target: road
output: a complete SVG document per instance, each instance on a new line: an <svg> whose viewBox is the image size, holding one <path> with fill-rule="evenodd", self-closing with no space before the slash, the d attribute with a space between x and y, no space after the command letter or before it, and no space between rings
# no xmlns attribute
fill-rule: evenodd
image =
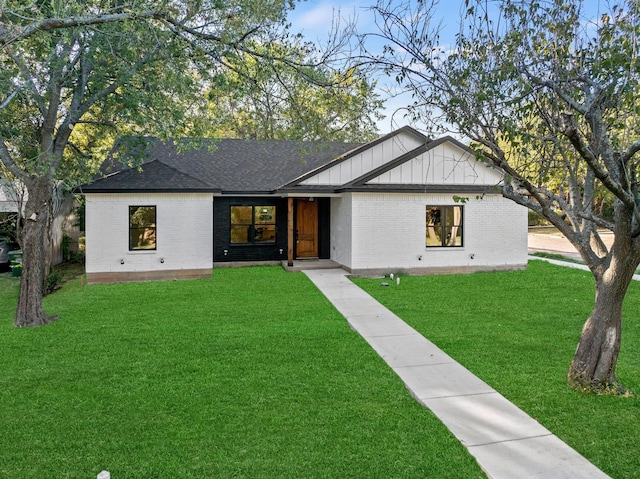
<svg viewBox="0 0 640 479"><path fill-rule="evenodd" d="M554 253L559 254L576 259L581 260L581 257L573 246L564 236L560 236L534 233L528 233L528 243L529 253L537 252ZM600 233L603 240L608 247L613 243L613 233Z"/></svg>

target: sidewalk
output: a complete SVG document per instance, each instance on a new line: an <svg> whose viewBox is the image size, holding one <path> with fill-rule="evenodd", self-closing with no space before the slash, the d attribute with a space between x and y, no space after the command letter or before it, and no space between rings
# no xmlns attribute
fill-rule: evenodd
<svg viewBox="0 0 640 479"><path fill-rule="evenodd" d="M582 259L580 255L575 248L564 236L558 235L539 233L528 233L528 245L529 253L537 252L552 253L559 254L566 257L581 261ZM601 238L607 247L611 247L614 239L613 234L606 232L601 232Z"/></svg>
<svg viewBox="0 0 640 479"><path fill-rule="evenodd" d="M462 443L476 459L489 478L496 479L542 478L549 479L603 479L609 477L489 386L463 367L349 280L345 271L341 269L311 270L304 272L346 319L351 327L361 335L403 381L414 398L434 413Z"/></svg>

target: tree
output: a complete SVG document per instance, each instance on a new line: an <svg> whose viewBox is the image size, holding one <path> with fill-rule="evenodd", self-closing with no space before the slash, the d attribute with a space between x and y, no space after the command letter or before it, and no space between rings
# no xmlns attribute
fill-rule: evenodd
<svg viewBox="0 0 640 479"><path fill-rule="evenodd" d="M380 119L379 111L382 103L375 91L375 83L370 83L362 73L353 68L338 73L325 67L316 65L293 69L279 63L264 65L255 58L246 53L226 59L228 67L213 79L208 96L212 126L219 132L217 136L225 137L264 139L312 140L320 138L333 141L369 141L377 136L376 120ZM306 45L297 42L287 45L270 44L257 49L269 56L281 56L286 53L300 64L304 64L307 54Z"/></svg>
<svg viewBox="0 0 640 479"><path fill-rule="evenodd" d="M492 2L467 0L455 44L448 50L439 45L440 26L433 17L434 2L424 0L399 4L382 1L374 7L380 32L373 33L387 42L383 54L365 52L363 61L373 62L391 75L414 96L409 108L412 118L423 121L431 132L449 130L471 141L479 159L504 170L505 180L498 186L504 196L548 219L576 247L595 278L595 299L593 309L585 323L568 375L568 385L579 390L621 394L627 391L616 377L616 364L620 348L623 300L635 270L640 262L640 201L639 180L640 120L639 111L640 75L637 38L640 31L640 4L624 0L604 11L586 12L582 1L556 0L526 2L506 0ZM615 238L610 249L604 245L599 230L613 231ZM612 211L605 215L597 203L607 195L612 199Z"/></svg>
<svg viewBox="0 0 640 479"><path fill-rule="evenodd" d="M285 58L266 57L252 50L252 45L281 41L288 35L284 21L286 10L293 5L289 0L232 0L225 2L214 0L123 0L70 2L59 0L38 0L31 2L2 0L0 7L0 163L28 189L28 197L20 239L24 254L20 291L15 320L15 326L37 326L54 320L42 309L42 294L46 271L45 250L50 227L54 188L63 178L70 186L91 171L106 137L112 137L122 132L182 136L186 131L195 136L202 132L193 130L203 122L194 121L193 116L202 113L203 86L207 73L223 65L223 57L247 53L268 63L277 61L296 66Z"/></svg>
<svg viewBox="0 0 640 479"><path fill-rule="evenodd" d="M0 237L2 237L11 244L17 244L20 225L20 213L24 200L24 188L0 168ZM9 204L2 206L2 200L6 201Z"/></svg>

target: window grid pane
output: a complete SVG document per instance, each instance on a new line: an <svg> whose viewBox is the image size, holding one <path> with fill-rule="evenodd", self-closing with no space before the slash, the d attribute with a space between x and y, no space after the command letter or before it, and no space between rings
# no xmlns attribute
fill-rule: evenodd
<svg viewBox="0 0 640 479"><path fill-rule="evenodd" d="M255 224L275 224L275 206L255 206Z"/></svg>
<svg viewBox="0 0 640 479"><path fill-rule="evenodd" d="M156 242L156 206L129 206L129 250L155 250L157 245Z"/></svg>
<svg viewBox="0 0 640 479"><path fill-rule="evenodd" d="M247 245L256 244L272 244L276 242L276 206L257 206L231 206L230 225L230 244L243 244Z"/></svg>
<svg viewBox="0 0 640 479"><path fill-rule="evenodd" d="M461 247L463 244L463 206L426 206L426 247Z"/></svg>

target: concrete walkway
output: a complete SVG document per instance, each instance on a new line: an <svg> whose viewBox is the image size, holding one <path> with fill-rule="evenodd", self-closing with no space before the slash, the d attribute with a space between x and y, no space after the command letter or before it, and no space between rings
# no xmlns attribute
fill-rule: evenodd
<svg viewBox="0 0 640 479"><path fill-rule="evenodd" d="M415 399L428 408L447 426L476 459L489 478L500 479L543 478L548 479L597 479L609 477L517 407L446 354L349 280L345 271L341 269L304 271L305 273L346 319L351 327L361 335L402 380Z"/></svg>

